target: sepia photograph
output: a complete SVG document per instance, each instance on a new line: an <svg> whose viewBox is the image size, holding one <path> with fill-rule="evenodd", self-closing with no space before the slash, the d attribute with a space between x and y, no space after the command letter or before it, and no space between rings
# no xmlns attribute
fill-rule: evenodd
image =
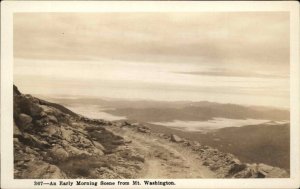
<svg viewBox="0 0 300 189"><path fill-rule="evenodd" d="M78 179L74 184L81 186L114 185L129 185L128 179L137 179L130 185L145 186L158 185L171 187L176 184L176 179L194 179L200 181L204 179L287 179L291 179L291 117L292 107L291 84L291 15L289 11L156 11L109 11L96 12L64 11L21 11L12 13L12 84L10 82L12 103L13 180L34 179L60 179L57 185L69 185L61 179ZM110 179L96 181L92 179ZM167 179L165 182L155 179ZM138 179L149 179L142 182Z"/></svg>

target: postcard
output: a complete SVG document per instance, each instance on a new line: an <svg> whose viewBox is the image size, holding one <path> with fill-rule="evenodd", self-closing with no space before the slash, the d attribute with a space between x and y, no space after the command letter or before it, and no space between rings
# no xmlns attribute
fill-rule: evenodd
<svg viewBox="0 0 300 189"><path fill-rule="evenodd" d="M5 1L1 6L1 188L195 188L299 188L299 183L299 98L299 3L294 1L254 2L144 1Z"/></svg>

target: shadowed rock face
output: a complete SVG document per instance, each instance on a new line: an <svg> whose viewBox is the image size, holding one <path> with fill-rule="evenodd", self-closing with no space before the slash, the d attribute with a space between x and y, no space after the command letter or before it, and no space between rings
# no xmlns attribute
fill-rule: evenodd
<svg viewBox="0 0 300 189"><path fill-rule="evenodd" d="M124 143L121 136L116 135L105 128L111 123L101 120L91 120L78 115L64 107L60 105L41 100L30 95L25 95L20 92L16 86L14 86L14 174L15 178L41 178L39 179L55 178L132 178L138 171L142 165L142 161L137 162L117 155L123 151L121 147ZM107 166L129 166L134 163L137 168L128 169L125 173L121 171L113 171ZM121 164L116 159L124 159ZM128 151L129 155L135 153L134 151ZM118 147L119 152L115 152Z"/></svg>

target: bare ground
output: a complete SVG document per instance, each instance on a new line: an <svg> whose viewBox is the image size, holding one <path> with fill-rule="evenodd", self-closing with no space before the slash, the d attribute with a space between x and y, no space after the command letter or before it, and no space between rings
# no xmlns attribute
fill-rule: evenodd
<svg viewBox="0 0 300 189"><path fill-rule="evenodd" d="M132 141L130 145L133 148L141 154L143 154L145 159L145 166L137 178L214 178L216 177L214 173L208 167L202 166L202 161L197 154L193 153L191 150L183 148L183 147L177 144L161 138L145 133L140 133L126 127L121 128L116 128L112 129L113 132L122 136L126 139Z"/></svg>

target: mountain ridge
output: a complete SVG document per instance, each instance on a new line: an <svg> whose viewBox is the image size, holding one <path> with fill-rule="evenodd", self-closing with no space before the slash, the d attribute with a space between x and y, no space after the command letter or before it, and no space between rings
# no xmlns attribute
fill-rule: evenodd
<svg viewBox="0 0 300 189"><path fill-rule="evenodd" d="M246 164L239 161L234 155L222 152L208 146L173 135L168 135L155 132L144 125L137 123L130 123L126 121L112 122L99 119L90 119L79 115L58 104L48 102L29 95L24 95L14 86L14 165L14 178L36 178L40 179L51 178L61 179L72 178L176 178L262 178L269 177L276 178L289 176L288 172L282 169L263 164ZM156 172L152 167L160 167Z"/></svg>

